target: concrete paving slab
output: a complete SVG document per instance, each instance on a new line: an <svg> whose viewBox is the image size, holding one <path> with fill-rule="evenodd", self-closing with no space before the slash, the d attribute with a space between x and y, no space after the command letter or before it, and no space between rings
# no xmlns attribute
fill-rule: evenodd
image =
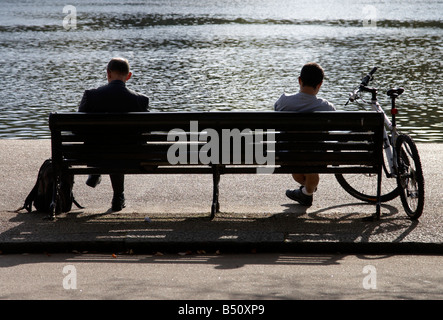
<svg viewBox="0 0 443 320"><path fill-rule="evenodd" d="M298 187L289 175L222 175L220 185L220 199L221 211L213 221L209 221L210 207L212 196L212 176L206 175L126 175L126 190L127 208L117 213L110 211L112 192L109 177L104 176L100 185L93 189L85 185L86 176L75 176L74 196L86 209L73 208L71 212L59 215L56 221L46 221L41 213L13 212L22 205L35 182L40 165L50 156L50 140L0 140L0 252L58 251L65 252L74 250L93 251L132 251L143 252L195 250L254 251L279 251L388 252L441 253L443 248L443 211L442 188L443 144L418 144L424 171L426 187L426 200L423 216L417 221L410 221L404 212L399 198L382 205L382 220L375 222L363 222L362 218L375 212L374 205L364 203L347 194L340 186L333 175L323 175L312 207L305 208L286 198L285 189Z"/></svg>

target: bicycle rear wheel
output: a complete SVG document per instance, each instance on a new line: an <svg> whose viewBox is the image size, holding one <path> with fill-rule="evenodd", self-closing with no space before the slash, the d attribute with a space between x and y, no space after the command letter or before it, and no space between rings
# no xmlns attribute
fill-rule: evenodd
<svg viewBox="0 0 443 320"><path fill-rule="evenodd" d="M377 174L336 174L335 177L344 190L357 199L371 203L376 203L377 199ZM397 180L389 177L387 169L387 164L388 164L385 153L383 153L384 159L383 169L382 174L383 176L381 190L381 202L385 202L395 199L399 194L399 190Z"/></svg>
<svg viewBox="0 0 443 320"><path fill-rule="evenodd" d="M407 215L414 220L419 218L423 212L425 191L424 190L424 178L421 163L416 145L408 135L402 134L397 138L397 156L398 170L397 181L400 192L401 201Z"/></svg>

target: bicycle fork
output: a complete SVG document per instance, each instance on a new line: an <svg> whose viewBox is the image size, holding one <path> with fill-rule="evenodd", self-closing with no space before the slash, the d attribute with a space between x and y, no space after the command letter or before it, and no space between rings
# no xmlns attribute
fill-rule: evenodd
<svg viewBox="0 0 443 320"><path fill-rule="evenodd" d="M390 169L386 169L386 176L389 178L395 178L397 171L397 164L396 160L397 158L395 145L396 145L397 136L398 134L395 123L395 116L393 113L393 119L392 123L381 108L377 100L378 99L372 99L371 104L374 111L381 113L383 113L384 117L385 127L383 133L383 139L384 143L383 146L387 161ZM390 130L392 134L391 138L389 138L386 128Z"/></svg>

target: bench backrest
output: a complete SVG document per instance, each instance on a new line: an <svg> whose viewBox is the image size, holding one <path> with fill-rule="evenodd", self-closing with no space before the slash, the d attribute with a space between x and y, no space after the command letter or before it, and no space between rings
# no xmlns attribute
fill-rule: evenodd
<svg viewBox="0 0 443 320"><path fill-rule="evenodd" d="M256 172L258 166L272 166L275 173L306 172L330 173L335 172L378 172L382 163L383 115L375 112L325 112L307 113L285 112L160 112L111 114L113 113L51 113L49 120L52 138L52 158L56 165L75 174L108 173L144 173L211 172L211 165L220 165L222 173L237 173Z"/></svg>

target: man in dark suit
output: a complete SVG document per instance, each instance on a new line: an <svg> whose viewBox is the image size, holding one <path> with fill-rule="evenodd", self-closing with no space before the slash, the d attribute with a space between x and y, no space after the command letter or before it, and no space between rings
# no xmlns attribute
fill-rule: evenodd
<svg viewBox="0 0 443 320"><path fill-rule="evenodd" d="M126 87L126 82L131 78L132 74L130 70L128 61L123 58L114 58L107 64L107 76L108 84L95 89L85 91L78 110L80 112L147 112L149 105L149 98L142 94L132 91ZM124 174L111 174L110 177L113 190L112 211L119 211L125 207L124 188ZM91 175L86 182L89 186L94 187L100 182L101 178L99 175Z"/></svg>

